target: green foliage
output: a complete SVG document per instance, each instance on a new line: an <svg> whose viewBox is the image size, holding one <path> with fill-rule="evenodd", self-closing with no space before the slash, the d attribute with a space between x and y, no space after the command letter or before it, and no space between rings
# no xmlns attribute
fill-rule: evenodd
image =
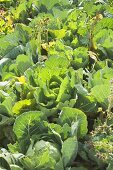
<svg viewBox="0 0 113 170"><path fill-rule="evenodd" d="M67 123L71 126L73 126L73 123L76 122L77 124L76 130L78 134L79 137L84 137L82 136L86 135L87 131L87 122L85 114L81 111L77 109L74 108L64 107L63 108L59 118L60 123L63 124Z"/></svg>
<svg viewBox="0 0 113 170"><path fill-rule="evenodd" d="M16 1L8 0L1 0L0 21L1 28L0 41L0 169L15 170L37 170L41 169L50 170L89 170L87 169L98 170L104 169L113 170L113 148L112 133L113 118L112 114L113 110L113 85L112 81L113 75L113 10L111 1L81 0L30 0L20 0Z"/></svg>
<svg viewBox="0 0 113 170"><path fill-rule="evenodd" d="M70 164L72 163L76 156L77 155L78 147L77 139L74 137L70 138L68 138L68 139L64 141L62 148L62 153L64 165L65 167Z"/></svg>

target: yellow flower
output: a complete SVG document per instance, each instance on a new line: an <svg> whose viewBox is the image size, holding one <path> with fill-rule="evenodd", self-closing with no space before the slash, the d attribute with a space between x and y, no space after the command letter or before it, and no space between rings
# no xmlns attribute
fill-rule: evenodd
<svg viewBox="0 0 113 170"><path fill-rule="evenodd" d="M23 84L25 84L26 81L24 76L20 76L22 77L16 77L20 83L21 82Z"/></svg>

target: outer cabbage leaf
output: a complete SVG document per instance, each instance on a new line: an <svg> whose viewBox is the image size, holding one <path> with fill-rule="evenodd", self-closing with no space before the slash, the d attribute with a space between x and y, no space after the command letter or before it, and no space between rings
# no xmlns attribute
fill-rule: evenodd
<svg viewBox="0 0 113 170"><path fill-rule="evenodd" d="M78 98L76 102L76 107L83 111L84 112L88 114L93 113L94 115L94 112L97 112L97 101L94 96L90 95L90 94L85 96L81 94L80 95L79 93Z"/></svg>
<svg viewBox="0 0 113 170"><path fill-rule="evenodd" d="M65 140L62 146L62 158L64 163L64 167L66 167L70 165L71 165L71 164L74 160L77 155L78 149L78 142L76 137L74 136L75 137L71 137Z"/></svg>
<svg viewBox="0 0 113 170"><path fill-rule="evenodd" d="M45 6L48 10L52 9L53 6L59 2L55 0L52 0L48 2L45 0L41 0L41 4Z"/></svg>
<svg viewBox="0 0 113 170"><path fill-rule="evenodd" d="M10 97L12 96L7 96L4 101L3 101L1 105L0 112L1 113L5 115L12 115L12 109L14 102L13 100L15 100Z"/></svg>
<svg viewBox="0 0 113 170"><path fill-rule="evenodd" d="M44 129L43 128L43 122L41 122L42 118L44 118L44 114L42 112L38 111L28 111L30 112L26 112L21 115L18 117L17 118L15 121L15 123L13 127L14 132L18 140L19 139L30 139L32 135L41 133L41 131L42 133Z"/></svg>
<svg viewBox="0 0 113 170"><path fill-rule="evenodd" d="M87 130L87 119L85 114L81 110L74 108L64 107L61 112L59 116L58 122L63 125L63 124L67 123L71 126L73 122L78 122L78 130L77 134L79 138L80 136L80 138L84 136L85 134L86 136Z"/></svg>
<svg viewBox="0 0 113 170"><path fill-rule="evenodd" d="M104 68L99 70L90 77L92 78L89 78L89 84L92 88L93 87L96 85L109 84L111 79L113 78L113 69L108 67L107 65L105 68L104 66Z"/></svg>
<svg viewBox="0 0 113 170"><path fill-rule="evenodd" d="M113 31L110 29L106 30L108 29L100 29L102 30L98 32L94 37L94 42L96 49L101 50L104 55L105 56L106 56L112 59L113 47L113 40L112 39L113 35Z"/></svg>
<svg viewBox="0 0 113 170"><path fill-rule="evenodd" d="M88 64L89 60L88 53L88 49L84 47L78 47L78 48L74 50L73 54L73 58L72 65L77 69L82 67L83 68Z"/></svg>
<svg viewBox="0 0 113 170"><path fill-rule="evenodd" d="M16 32L9 34L4 37L0 39L0 45L1 43L0 48L0 54L2 57L9 53L9 51L13 50L12 49L17 47L18 45L18 33Z"/></svg>
<svg viewBox="0 0 113 170"><path fill-rule="evenodd" d="M110 89L110 85L106 84L105 85L101 84L103 85L97 85L91 89L91 93L96 99L100 104L101 105L105 108L107 109L109 104L108 100L108 96L109 97L111 92Z"/></svg>
<svg viewBox="0 0 113 170"><path fill-rule="evenodd" d="M66 93L69 88L69 84L70 86L69 81L69 77L65 77L60 86L59 93L57 97L57 100L58 102L61 101L63 102L71 98L71 95Z"/></svg>
<svg viewBox="0 0 113 170"><path fill-rule="evenodd" d="M24 55L18 55L16 59L16 63L18 71L22 74L24 74L24 73L27 69L33 65L33 62L31 57L23 54Z"/></svg>
<svg viewBox="0 0 113 170"><path fill-rule="evenodd" d="M97 33L101 30L100 29L108 28L106 29L113 29L113 18L102 18L96 25L94 28L95 33Z"/></svg>
<svg viewBox="0 0 113 170"><path fill-rule="evenodd" d="M32 169L37 169L35 168L42 169L47 169L54 170L57 162L60 161L61 156L60 152L57 147L58 146L52 143L53 142L49 142L42 140L39 141L35 143L33 147L31 152L31 149L29 153L28 151L26 155L22 160L21 158L21 162L26 169L30 170L29 163L31 164L32 162Z"/></svg>
<svg viewBox="0 0 113 170"><path fill-rule="evenodd" d="M65 57L56 56L53 56L49 57L49 58L45 63L46 66L50 68L54 68L52 69L57 68L67 68L69 66L69 62L67 58Z"/></svg>

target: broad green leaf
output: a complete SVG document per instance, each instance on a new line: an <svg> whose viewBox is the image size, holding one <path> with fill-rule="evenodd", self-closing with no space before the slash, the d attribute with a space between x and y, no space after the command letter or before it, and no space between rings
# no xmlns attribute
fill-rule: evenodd
<svg viewBox="0 0 113 170"><path fill-rule="evenodd" d="M18 55L16 59L17 68L21 74L25 74L24 73L27 69L33 65L33 62L31 57L29 56L27 56L23 54L24 55Z"/></svg>
<svg viewBox="0 0 113 170"><path fill-rule="evenodd" d="M95 33L99 33L97 32L101 30L99 29L104 29L105 28L109 29L113 29L113 18L102 18L96 25L94 29Z"/></svg>
<svg viewBox="0 0 113 170"><path fill-rule="evenodd" d="M104 66L104 68L99 70L95 73L93 74L91 78L89 78L89 83L93 88L96 84L97 85L109 84L111 79L113 78L113 69L108 67L107 65L105 68Z"/></svg>
<svg viewBox="0 0 113 170"><path fill-rule="evenodd" d="M89 63L88 49L84 47L79 47L75 49L73 53L73 58L74 58L72 62L72 65L77 69L82 68L80 67L84 68L86 65L87 67L88 61Z"/></svg>
<svg viewBox="0 0 113 170"><path fill-rule="evenodd" d="M15 31L12 33L7 35L0 39L0 53L1 57L9 58L14 59L20 54L23 54L25 49L24 46L29 39L29 35L31 34L31 28L23 24L17 24Z"/></svg>
<svg viewBox="0 0 113 170"><path fill-rule="evenodd" d="M39 69L38 75L37 79L39 80L36 80L38 85L39 83L43 88L43 84L46 82L50 81L52 78L53 76L54 78L53 77L53 81L56 76L59 77L56 79L61 79L59 76L59 75L61 71L61 70L56 67L57 68L50 68L46 67L44 68Z"/></svg>
<svg viewBox="0 0 113 170"><path fill-rule="evenodd" d="M38 50L37 44L37 40L33 39L26 44L26 50L25 48L26 54L26 55L31 56L32 56L33 61L36 63L38 61L37 48Z"/></svg>
<svg viewBox="0 0 113 170"><path fill-rule="evenodd" d="M98 32L94 37L94 43L96 47L96 49L99 49L104 55L103 59L104 58L107 56L110 56L107 58L111 58L112 60L112 56L113 50L112 51L113 45L113 39L112 41L113 34L113 30L109 29L108 30L106 29L100 29L102 30Z"/></svg>
<svg viewBox="0 0 113 170"><path fill-rule="evenodd" d="M40 151L44 152L45 148L46 149L50 152L49 155L50 153L50 157L51 155L53 159L54 157L55 161L58 161L61 155L58 149L58 146L55 144L54 143L41 140L37 142L34 146L35 148L35 152L38 153ZM42 157L41 154L40 156Z"/></svg>
<svg viewBox="0 0 113 170"><path fill-rule="evenodd" d="M80 70L80 69L76 71L74 69L70 68L69 71L70 76L71 74L70 79L70 84L72 88L75 88L75 85L80 84L81 84L81 82L83 78L83 70Z"/></svg>
<svg viewBox="0 0 113 170"><path fill-rule="evenodd" d="M93 1L89 1L89 3L85 3L85 0L84 3L84 10L87 12L88 16L92 16L96 14L96 11L100 11L101 9L101 5L97 5L93 3L96 1L91 0ZM93 9L90 8L93 6Z"/></svg>
<svg viewBox="0 0 113 170"><path fill-rule="evenodd" d="M38 157L39 162L40 160L39 169L47 168L48 169L54 169L54 168L56 164L56 162L58 162L60 158L60 156L61 156L59 151L55 145L49 142L46 142L46 146L43 142L42 144L43 141L40 141L38 142L37 142L36 146L35 144L36 151L40 150L40 153ZM41 143L42 146L40 147L39 142L42 142Z"/></svg>
<svg viewBox="0 0 113 170"><path fill-rule="evenodd" d="M69 77L67 77L69 76L65 77L60 86L59 93L57 97L57 101L59 102L62 101L63 102L69 99L70 97L70 95L65 93L67 92L67 89L69 89Z"/></svg>
<svg viewBox="0 0 113 170"><path fill-rule="evenodd" d="M71 128L68 123L66 123L62 126L63 130L63 142L65 140L70 136Z"/></svg>
<svg viewBox="0 0 113 170"><path fill-rule="evenodd" d="M48 10L52 9L53 6L59 2L55 0L51 0L47 2L46 0L41 0L41 3L42 5L43 3L44 7L45 5Z"/></svg>
<svg viewBox="0 0 113 170"><path fill-rule="evenodd" d="M58 146L54 144L54 143L42 140L38 141L37 141L31 149L32 149L33 153L32 156L29 151L29 155L28 153L25 158L21 159L21 162L25 168L30 170L33 169L37 168L38 167L40 169L49 169L54 170L57 162L59 162L59 161L61 157L61 155L57 147Z"/></svg>
<svg viewBox="0 0 113 170"><path fill-rule="evenodd" d="M100 104L101 105L105 108L107 109L108 107L109 102L108 101L108 97L109 97L111 92L110 89L110 85L106 84L105 85L101 84L103 85L97 85L91 89L91 93L96 99Z"/></svg>
<svg viewBox="0 0 113 170"><path fill-rule="evenodd" d="M21 23L22 24L19 23L17 24L16 25L15 32L17 32L18 36L17 34L19 41L20 42L24 45L26 45L26 44L29 40L32 33L32 28L26 25Z"/></svg>
<svg viewBox="0 0 113 170"><path fill-rule="evenodd" d="M53 10L53 14L55 18L60 18L58 19L63 20L67 18L69 10L67 9L62 10L57 8L58 7L53 7L52 12Z"/></svg>
<svg viewBox="0 0 113 170"><path fill-rule="evenodd" d="M6 109L9 115L12 115L12 108L14 103L13 99L9 96L10 97L6 97L4 101L3 100L2 104Z"/></svg>
<svg viewBox="0 0 113 170"><path fill-rule="evenodd" d="M75 84L76 90L77 88L77 93L81 94L85 96L86 95L88 95L88 92L86 88L84 88L82 84Z"/></svg>
<svg viewBox="0 0 113 170"><path fill-rule="evenodd" d="M45 63L46 66L50 68L63 68L61 69L66 68L69 66L69 62L67 58L65 57L56 56L53 56L49 57L49 58Z"/></svg>
<svg viewBox="0 0 113 170"><path fill-rule="evenodd" d="M22 45L18 45L20 46L15 47L7 53L4 57L5 58L15 59L18 55L24 53L24 47Z"/></svg>
<svg viewBox="0 0 113 170"><path fill-rule="evenodd" d="M92 113L94 114L94 112L97 112L97 101L94 96L90 95L90 94L85 96L81 94L80 95L79 93L78 98L76 102L76 107L83 111L84 112L88 114L89 112L89 114Z"/></svg>
<svg viewBox="0 0 113 170"><path fill-rule="evenodd" d="M28 111L30 112L26 112L21 115L18 117L17 118L15 121L15 123L13 127L14 132L17 137L17 139L30 139L32 135L42 133L44 129L43 124L43 122L41 122L42 118L44 118L44 114L42 112L38 111Z"/></svg>
<svg viewBox="0 0 113 170"><path fill-rule="evenodd" d="M28 68L25 72L24 74L26 78L27 84L33 85L32 86L32 87L36 86L36 84L34 78L34 70L30 68Z"/></svg>
<svg viewBox="0 0 113 170"><path fill-rule="evenodd" d="M76 136L72 137L71 137L65 140L62 146L62 151L61 149L62 154L62 158L64 163L64 167L66 167L70 165L71 165L72 161L73 162L77 155L78 149L78 142Z"/></svg>
<svg viewBox="0 0 113 170"><path fill-rule="evenodd" d="M18 33L16 32L9 34L2 38L0 38L0 55L3 57L11 51L12 49L17 47L18 45Z"/></svg>
<svg viewBox="0 0 113 170"><path fill-rule="evenodd" d="M64 170L64 168L62 158L61 158L59 162L56 163L55 170L61 169L59 170Z"/></svg>
<svg viewBox="0 0 113 170"><path fill-rule="evenodd" d="M62 144L62 139L60 134L55 131L55 130L50 127L52 126L49 126L49 131L50 129L49 135L50 133L52 137L53 135L53 141L54 139L56 143L61 146Z"/></svg>
<svg viewBox="0 0 113 170"><path fill-rule="evenodd" d="M77 134L79 138L80 136L80 138L84 136L85 134L86 136L87 130L87 119L85 113L78 109L74 108L64 107L61 112L59 116L59 119L58 120L60 124L63 124L68 123L71 127L72 123L77 122L78 122L78 130Z"/></svg>

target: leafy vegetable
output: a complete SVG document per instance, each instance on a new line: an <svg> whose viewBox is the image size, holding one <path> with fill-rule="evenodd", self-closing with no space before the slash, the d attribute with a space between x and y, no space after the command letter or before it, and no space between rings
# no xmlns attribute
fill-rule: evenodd
<svg viewBox="0 0 113 170"><path fill-rule="evenodd" d="M42 0L38 1L34 0L20 0L16 1L8 0L1 0L0 19L0 169L15 170L59 170L89 170L87 169L98 170L104 169L113 170L113 144L112 140L113 128L113 118L112 114L113 110L113 59L112 55L113 51L113 16L112 1L94 0L91 1L87 0L48 0L50 1Z"/></svg>

